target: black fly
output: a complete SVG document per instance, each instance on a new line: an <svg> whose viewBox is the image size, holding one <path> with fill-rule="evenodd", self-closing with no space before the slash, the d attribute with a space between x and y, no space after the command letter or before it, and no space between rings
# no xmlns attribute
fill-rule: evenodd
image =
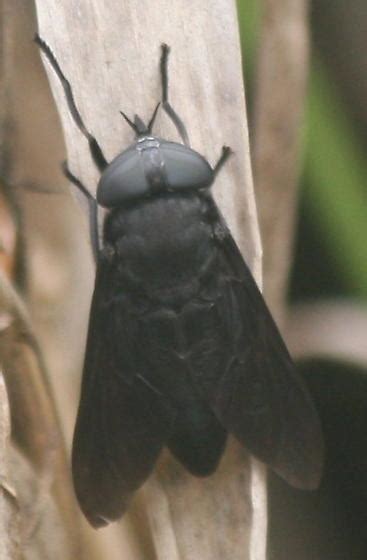
<svg viewBox="0 0 367 560"><path fill-rule="evenodd" d="M160 65L162 82L162 107L175 125L184 144L159 139L151 133L159 104L147 125L136 115L133 121L121 113L136 134L136 141L111 162L107 162L98 143L85 126L75 104L71 88L49 47L37 36L36 41L59 77L74 121L88 141L93 161L101 173L96 199L65 166L66 176L88 197L93 246L97 262L95 286L91 309L80 403L73 444L72 463L75 490L81 507L91 525L98 527L118 518L124 513L133 494L150 475L163 445L195 476L206 476L214 472L223 453L229 431L248 449L292 485L310 490L318 485L322 468L323 445L319 421L309 395L291 359L253 278L217 208L210 191L216 176L230 154L229 148L223 147L221 156L213 169L201 155L190 148L186 128L168 101L167 46L163 45ZM104 222L103 247L98 246L97 205L110 209Z"/></svg>

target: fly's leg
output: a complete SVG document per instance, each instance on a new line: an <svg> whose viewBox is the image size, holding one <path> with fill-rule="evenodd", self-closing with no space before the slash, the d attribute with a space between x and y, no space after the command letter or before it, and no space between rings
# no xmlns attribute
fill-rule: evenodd
<svg viewBox="0 0 367 560"><path fill-rule="evenodd" d="M160 62L160 66L162 85L162 107L170 118L174 124L183 141L186 146L190 146L188 134L185 126L183 122L171 105L168 100L168 58L170 50L167 44L162 44L162 52Z"/></svg>
<svg viewBox="0 0 367 560"><path fill-rule="evenodd" d="M89 221L90 239L95 260L97 262L100 252L100 247L98 227L98 205L97 201L90 192L75 175L74 176L67 166L67 162L64 162L62 166L63 172L69 181L84 195L87 200L88 205Z"/></svg>
<svg viewBox="0 0 367 560"><path fill-rule="evenodd" d="M214 173L214 177L216 177L220 170L223 166L227 160L233 153L230 147L227 146L223 146L222 149L221 155L218 160L213 169Z"/></svg>
<svg viewBox="0 0 367 560"><path fill-rule="evenodd" d="M102 173L108 164L100 146L96 139L87 129L77 108L70 83L65 76L48 44L36 34L35 37L35 41L48 60L59 79L64 90L65 95L69 110L75 123L80 131L88 141L91 156L98 170Z"/></svg>

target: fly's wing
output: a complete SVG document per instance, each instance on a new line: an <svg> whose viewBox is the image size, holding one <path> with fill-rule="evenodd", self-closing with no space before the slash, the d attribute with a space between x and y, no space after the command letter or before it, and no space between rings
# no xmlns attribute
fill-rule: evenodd
<svg viewBox="0 0 367 560"><path fill-rule="evenodd" d="M217 302L219 319L225 327L231 341L231 352L225 370L216 376L216 382L209 396L211 407L224 426L231 432L256 456L292 485L299 488L312 489L318 486L322 472L323 456L323 443L319 419L309 394L289 355L284 343L253 278L236 245L213 202L213 210L216 214L215 235L224 269L222 273L226 279L222 287L223 295Z"/></svg>
<svg viewBox="0 0 367 560"><path fill-rule="evenodd" d="M74 486L80 506L90 523L96 528L120 517L124 512L132 495L150 474L163 444L169 437L173 420L173 412L166 399L146 381L134 368L134 325L129 323L129 314L124 306L123 299L116 289L114 279L114 266L103 260L99 260L92 304L80 402L73 443L72 462Z"/></svg>

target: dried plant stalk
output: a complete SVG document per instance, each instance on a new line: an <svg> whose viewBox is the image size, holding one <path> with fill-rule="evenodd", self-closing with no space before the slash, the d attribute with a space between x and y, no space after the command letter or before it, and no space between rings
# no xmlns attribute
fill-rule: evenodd
<svg viewBox="0 0 367 560"><path fill-rule="evenodd" d="M47 374L41 352L35 339L23 304L9 282L1 272L0 277L0 304L2 325L0 340L0 353L2 366L6 375L8 389L10 397L13 438L27 458L36 475L36 479L32 481L33 488L25 491L32 496L30 500L20 494L22 507L21 511L23 528L21 537L22 545L33 536L38 527L49 514L50 495L54 496L59 506L64 529L69 537L62 552L62 558L72 558L77 551L75 535L77 528L77 522L75 516L75 503L71 495L70 479L61 434L50 393ZM14 479L19 478L15 472Z"/></svg>
<svg viewBox="0 0 367 560"><path fill-rule="evenodd" d="M9 449L10 427L10 414L7 393L2 373L0 373L0 558L3 560L22 560L20 541L20 534L19 511L16 496L9 480Z"/></svg>
<svg viewBox="0 0 367 560"><path fill-rule="evenodd" d="M15 0L11 3L0 2L1 76L1 98L3 102L0 115L1 174L8 179L7 184L1 182L1 195L3 199L0 231L2 252L0 282L0 361L7 384L11 408L12 430L11 463L10 471L18 497L21 524L17 536L24 559L51 560L80 557L80 551L75 539L78 528L78 516L70 482L69 468L57 413L49 385L50 377L46 369L43 353L37 342L34 329L29 319L25 295L21 297L14 288L20 268L24 271L26 264L17 249L20 234L28 242L30 236L26 235L25 220L13 222L8 211L6 194L12 202L18 197L22 208L22 192L15 193L15 185L35 186L37 172L42 176L41 187L48 181L48 165L40 166L36 157L32 163L32 170L27 169L27 160L32 159L37 142L42 142L41 127L33 126L27 127L38 114L32 105L35 86L32 59L32 3ZM34 48L34 60L38 54ZM44 110L48 106L40 102ZM24 219L24 211L19 212Z"/></svg>
<svg viewBox="0 0 367 560"><path fill-rule="evenodd" d="M284 301L294 236L294 227L297 205L297 192L300 157L300 132L303 113L308 72L309 43L308 24L308 0L263 0L263 19L261 28L256 90L254 165L257 201L264 254L264 294L276 318L281 322L284 314Z"/></svg>
<svg viewBox="0 0 367 560"><path fill-rule="evenodd" d="M194 5L183 0L132 1L82 0L72 12L69 3L58 0L36 1L40 34L51 47L72 84L77 104L87 125L101 144L109 160L132 141L131 132L117 112L122 109L129 115L137 113L146 119L161 96L158 63L161 42L167 42L172 48L170 67L170 98L188 127L193 148L204 154L212 163L216 160L224 143L230 144L236 155L223 170L215 188L215 196L256 278L260 282L261 254L252 186L236 12L233 0L215 0L208 8L204 3ZM255 462L251 462L240 445L232 440L218 473L208 480L197 480L189 475L170 457L163 457L156 475L146 486L143 500L150 524L157 557L206 560L220 558L263 560L265 547L265 499L263 469ZM60 85L51 69L46 65L52 88L62 121L70 169L94 192L97 181L97 174L91 161L87 145L71 120ZM156 128L159 135L175 139L177 135L167 119L160 118Z"/></svg>

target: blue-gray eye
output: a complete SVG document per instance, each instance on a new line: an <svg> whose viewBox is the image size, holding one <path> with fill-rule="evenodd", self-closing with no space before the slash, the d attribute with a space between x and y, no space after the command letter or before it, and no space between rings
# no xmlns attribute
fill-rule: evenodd
<svg viewBox="0 0 367 560"><path fill-rule="evenodd" d="M145 175L139 151L136 150L136 144L121 153L107 166L100 179L97 191L97 199L98 203L107 208L111 208L128 201L134 198L138 198L146 195L149 189L148 182Z"/></svg>
<svg viewBox="0 0 367 560"><path fill-rule="evenodd" d="M213 171L208 162L197 152L183 145L173 142L161 141L161 149L166 170L167 179L170 190L200 189L210 186L213 181L214 177Z"/></svg>

